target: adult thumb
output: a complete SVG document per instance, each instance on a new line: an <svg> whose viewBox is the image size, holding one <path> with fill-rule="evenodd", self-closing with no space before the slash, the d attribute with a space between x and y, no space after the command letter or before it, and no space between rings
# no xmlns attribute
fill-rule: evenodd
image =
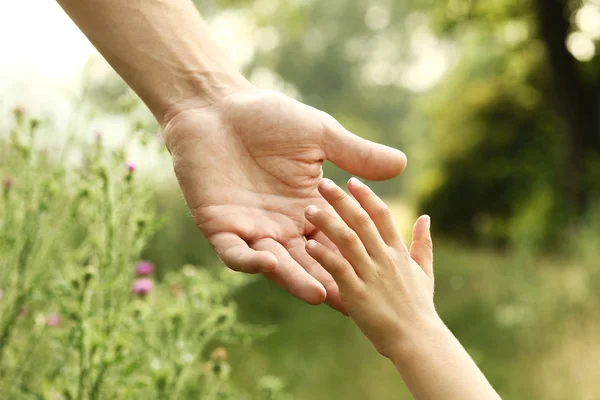
<svg viewBox="0 0 600 400"><path fill-rule="evenodd" d="M327 158L340 168L349 173L370 180L383 180L392 178L400 174L405 168L407 161L405 154L399 150L364 139L348 131L334 118L324 113L323 120L324 130L323 147Z"/></svg>

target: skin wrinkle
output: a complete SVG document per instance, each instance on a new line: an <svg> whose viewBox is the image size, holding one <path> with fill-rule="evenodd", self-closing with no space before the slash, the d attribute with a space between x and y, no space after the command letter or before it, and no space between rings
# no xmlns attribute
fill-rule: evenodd
<svg viewBox="0 0 600 400"><path fill-rule="evenodd" d="M295 191L299 189L312 189L321 175L321 168L318 176L311 177L310 182L300 183L295 186L290 184L290 180L285 178L286 174L282 167L277 164L282 164L276 159L275 154L279 157L284 156L287 154L293 154L304 153L298 147L300 146L289 147L294 151L289 153L285 151L281 151L282 148L273 146L272 151L274 155L261 154L251 150L246 143L242 136L239 138L248 159L252 160L256 166L258 168L269 175L278 182L291 189L289 191ZM270 186L267 186L267 190L260 188L254 181L254 192L260 194L265 194ZM268 163L272 168L265 168L262 162ZM266 161L262 161L265 155L269 156ZM278 170L279 173L272 172L272 169ZM257 176L254 174L250 174L250 180L253 176ZM312 147L307 139L306 144ZM289 162L297 161L290 158ZM298 175L301 176L305 174L294 174L294 176ZM240 169L244 169L242 166Z"/></svg>
<svg viewBox="0 0 600 400"><path fill-rule="evenodd" d="M313 159L306 159L306 151L301 150L304 143L309 148L315 147L314 143L308 138L303 141L296 142L288 145L284 144L277 146L266 147L266 151L261 155L269 156L267 160L271 168L267 168L254 156L254 152L248 148L244 139L244 131L240 130L237 132L246 148L247 153L252 156L253 161L265 171L281 183L292 188L292 190L314 188L318 178L322 175L321 163L318 167L318 174L313 174L312 178L295 186L290 184L290 179L286 179L286 174L279 162L275 162L282 157L288 158L290 162L294 161L298 163L297 168L303 171L302 164L306 165L309 169L315 162L323 158L318 156ZM282 130L281 123L279 119L276 124L266 127L264 135L268 137L280 135ZM303 154L305 158L293 158L298 154ZM304 176L305 174L301 173L299 174L294 174L294 176ZM279 173L273 173L272 170L278 170ZM229 114L228 119L234 119ZM276 106L281 107L278 101ZM320 152L315 148L316 153Z"/></svg>

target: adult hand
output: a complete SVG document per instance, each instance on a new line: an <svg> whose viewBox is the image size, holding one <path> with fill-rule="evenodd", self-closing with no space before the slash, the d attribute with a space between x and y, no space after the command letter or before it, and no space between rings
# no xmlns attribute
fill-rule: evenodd
<svg viewBox="0 0 600 400"><path fill-rule="evenodd" d="M319 304L325 300L333 307L343 311L337 285L329 274L305 250L305 236L334 249L334 245L304 218L304 209L309 205L316 205L326 210L330 207L316 189L322 177L322 163L326 158L347 172L371 180L387 179L398 175L406 166L406 156L400 151L365 140L347 131L331 116L276 92L245 88L208 105L180 108L175 115L169 115L163 129L166 144L173 157L174 169L195 223L217 252L222 261L233 270L249 273L262 273L295 296L311 304Z"/></svg>

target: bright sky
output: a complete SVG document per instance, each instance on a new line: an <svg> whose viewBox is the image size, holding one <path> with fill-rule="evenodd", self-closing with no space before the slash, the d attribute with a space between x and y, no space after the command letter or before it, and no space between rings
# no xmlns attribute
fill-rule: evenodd
<svg viewBox="0 0 600 400"><path fill-rule="evenodd" d="M89 56L95 53L95 49L62 10L54 0L0 0L0 66L3 72L10 70L14 71L25 66L37 70L42 74L50 78L61 79L72 76L78 72Z"/></svg>
<svg viewBox="0 0 600 400"><path fill-rule="evenodd" d="M25 105L30 114L51 118L54 124L53 133L66 131L68 125L72 123L73 101L70 97L78 85L73 85L78 72L91 55L97 52L54 0L0 0L0 94L0 115L3 116L16 105ZM0 118L0 128L7 126L11 122L6 118Z"/></svg>
<svg viewBox="0 0 600 400"><path fill-rule="evenodd" d="M41 73L51 78L60 79L74 75L81 67L90 55L94 54L95 49L62 10L54 0L0 0L0 56L0 65L3 70L20 68L27 66L36 69Z"/></svg>

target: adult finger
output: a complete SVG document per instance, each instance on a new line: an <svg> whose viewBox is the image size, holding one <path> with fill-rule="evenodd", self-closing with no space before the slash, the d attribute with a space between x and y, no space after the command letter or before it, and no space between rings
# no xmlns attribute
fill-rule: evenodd
<svg viewBox="0 0 600 400"><path fill-rule="evenodd" d="M322 303L326 298L326 291L322 284L304 269L294 260L285 247L273 239L269 238L263 238L250 245L256 250L267 251L275 255L278 261L277 268L264 274L268 278L296 297L310 304L316 305Z"/></svg>
<svg viewBox="0 0 600 400"><path fill-rule="evenodd" d="M263 273L275 270L278 264L278 261L275 255L267 251L261 251L250 248L246 242L238 236L232 233L226 232L223 232L212 235L208 239L211 244L224 264L233 270L246 273Z"/></svg>
<svg viewBox="0 0 600 400"><path fill-rule="evenodd" d="M294 260L301 266L312 276L320 282L326 290L327 296L325 302L333 308L347 315L347 313L341 302L339 294L339 289L337 284L331 275L313 258L308 254L305 246L306 242L303 238L296 238L298 239L293 239L286 243L286 248Z"/></svg>
<svg viewBox="0 0 600 400"><path fill-rule="evenodd" d="M323 112L321 116L325 134L323 140L323 148L327 158L340 168L352 174L371 180L383 180L392 178L400 174L405 168L407 161L405 154L399 150L364 139L346 130L336 119Z"/></svg>

